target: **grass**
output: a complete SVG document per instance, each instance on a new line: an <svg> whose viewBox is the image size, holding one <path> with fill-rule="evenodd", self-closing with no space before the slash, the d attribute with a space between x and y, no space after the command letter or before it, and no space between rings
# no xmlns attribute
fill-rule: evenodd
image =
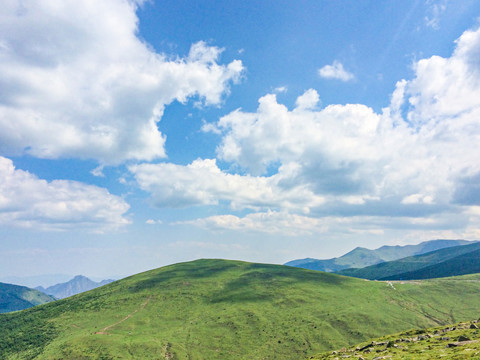
<svg viewBox="0 0 480 360"><path fill-rule="evenodd" d="M453 325L417 330L412 330L379 338L372 341L365 342L349 348L345 348L322 354L310 357L310 359L319 360L331 360L343 358L364 359L384 359L435 360L444 358L449 360L454 359L476 359L480 358L480 322L477 320L466 322L461 322Z"/></svg>
<svg viewBox="0 0 480 360"><path fill-rule="evenodd" d="M19 312L0 316L0 358L5 359L37 359L281 359L306 358L320 352L350 345L389 333L397 332L414 327L421 328L456 322L476 317L480 306L480 275L418 282L392 283L369 281L291 267L221 260L199 260L169 266L143 273L73 297Z"/></svg>

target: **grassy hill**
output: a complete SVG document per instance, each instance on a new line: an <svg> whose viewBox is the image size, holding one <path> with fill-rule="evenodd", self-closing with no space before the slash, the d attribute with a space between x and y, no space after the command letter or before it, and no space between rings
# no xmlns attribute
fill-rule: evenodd
<svg viewBox="0 0 480 360"><path fill-rule="evenodd" d="M371 338L412 328L422 328L476 318L480 307L480 275L409 283L373 282L326 273L283 266L220 260L199 260L169 266L139 274L78 295L17 313L0 315L0 358L5 359L280 359L302 359L317 353L361 342Z"/></svg>
<svg viewBox="0 0 480 360"><path fill-rule="evenodd" d="M420 330L412 330L392 335L386 336L351 347L322 354L316 355L310 359L323 360L344 358L363 359L402 359L435 360L443 358L448 359L480 359L480 320L467 321L451 325Z"/></svg>
<svg viewBox="0 0 480 360"><path fill-rule="evenodd" d="M42 293L36 290L21 286L10 284L0 283L0 313L4 313L9 312L26 309L27 308L55 300L53 297Z"/></svg>
<svg viewBox="0 0 480 360"><path fill-rule="evenodd" d="M321 260L310 258L295 260L286 263L285 265L290 266L322 271L333 272L339 272L342 270L352 268L360 268L407 257L422 254L440 249L463 245L471 244L471 241L461 240L433 240L426 241L416 245L396 246L383 246L374 250L358 247L344 255L340 257L336 258Z"/></svg>
<svg viewBox="0 0 480 360"><path fill-rule="evenodd" d="M404 280L444 277L480 272L480 243L472 243L474 244L452 247L433 251L425 254L414 256L357 269L347 269L339 271L338 274L366 279L389 280L405 279Z"/></svg>

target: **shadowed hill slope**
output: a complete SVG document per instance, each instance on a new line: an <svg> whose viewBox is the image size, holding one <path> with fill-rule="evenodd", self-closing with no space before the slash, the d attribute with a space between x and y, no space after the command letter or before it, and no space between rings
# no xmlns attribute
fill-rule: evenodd
<svg viewBox="0 0 480 360"><path fill-rule="evenodd" d="M464 254L460 255L448 260L422 268L418 270L403 273L389 277L389 279L394 280L428 279L446 277L463 275L475 273L480 273L480 249Z"/></svg>
<svg viewBox="0 0 480 360"><path fill-rule="evenodd" d="M10 284L0 283L0 313L16 311L25 309L55 300L54 298L39 291L27 287Z"/></svg>
<svg viewBox="0 0 480 360"><path fill-rule="evenodd" d="M360 342L370 338L415 327L426 327L475 318L480 306L480 276L404 283L373 282L326 273L283 266L220 260L200 260L168 266L139 274L75 296L20 312L0 316L0 359L157 359L161 358L174 359L289 359L304 358L319 352Z"/></svg>
<svg viewBox="0 0 480 360"><path fill-rule="evenodd" d="M414 256L357 269L346 269L338 272L338 274L373 280L375 279L379 280L418 279L443 277L461 275L472 273L480 272L480 243L472 243L474 244L452 247L433 251L425 254Z"/></svg>
<svg viewBox="0 0 480 360"><path fill-rule="evenodd" d="M340 257L331 259L321 260L310 258L295 260L286 263L285 265L290 266L322 271L333 272L338 272L345 269L354 268L361 268L377 264L388 261L391 261L411 256L418 255L444 248L470 244L473 241L459 240L433 240L426 241L416 245L396 246L383 246L374 250L358 247L344 255Z"/></svg>

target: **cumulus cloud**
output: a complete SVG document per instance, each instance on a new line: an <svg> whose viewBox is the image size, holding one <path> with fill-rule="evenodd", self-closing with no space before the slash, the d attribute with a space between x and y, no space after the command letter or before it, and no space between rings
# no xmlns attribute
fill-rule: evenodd
<svg viewBox="0 0 480 360"><path fill-rule="evenodd" d="M121 0L88 1L30 1L8 0L3 2L0 17L0 151L4 154L28 154L43 158L75 157L96 159L103 164L116 164L128 159L147 160L165 157L165 136L156 128L165 106L176 100L183 103L192 97L198 97L206 104L219 104L229 88L229 84L238 80L243 70L242 63L237 60L225 65L217 63L222 49L200 42L192 45L189 54L182 58L169 58L156 52L147 44L137 37L138 21L135 13L138 2Z"/></svg>
<svg viewBox="0 0 480 360"><path fill-rule="evenodd" d="M0 225L50 230L84 229L95 232L104 232L119 229L130 222L124 216L130 206L121 198L111 194L105 189L73 181L59 180L47 182L26 171L16 169L10 159L0 156Z"/></svg>
<svg viewBox="0 0 480 360"><path fill-rule="evenodd" d="M393 227L396 222L392 217L403 218L401 226L427 226L442 228L444 221L429 221L437 214L454 214L458 224L468 227L473 234L475 227L466 220L472 217L468 206L477 205L480 146L480 57L480 29L467 31L457 40L455 52L448 58L436 56L418 61L414 66L415 76L410 80L399 81L392 95L391 104L380 113L362 104L330 105L322 109L316 109L319 97L315 90L310 89L297 99L295 108L291 110L279 103L273 93L262 97L256 112L245 112L239 109L221 118L214 126L223 136L217 151L218 158L241 167L252 178L271 179L279 175L282 168L296 169L282 175L281 186L292 191L300 185L316 196L322 197L324 201L309 207L311 216L323 217L332 214L342 216L377 216L389 218Z"/></svg>
<svg viewBox="0 0 480 360"><path fill-rule="evenodd" d="M134 176L140 188L151 193L155 205L161 207L182 207L198 205L216 205L223 201L228 202L233 209L239 209L248 208L252 209L271 208L282 208L308 212L309 208L317 205L325 201L321 196L317 196L301 184L297 186L285 186L282 181L296 170L288 167L283 167L275 176L267 177L256 177L248 175L230 174L221 170L217 165L215 159L199 159L186 166L178 165L169 163L132 165L128 168Z"/></svg>
<svg viewBox="0 0 480 360"><path fill-rule="evenodd" d="M276 232L272 224L277 220L285 230L296 219L303 219L311 231L322 231L326 225L330 229L348 228L355 232L378 234L383 229L409 229L444 235L447 229L457 235L478 233L478 182L480 171L480 70L480 30L468 30L458 39L454 53L448 58L434 56L415 62L413 79L398 81L391 97L391 103L378 113L368 106L360 104L332 105L319 108L319 94L312 88L299 96L292 110L278 102L274 93L260 97L257 111L249 112L238 109L224 116L204 130L214 132L222 136L217 151L217 158L230 166L228 172L219 168L215 160L197 160L186 166L170 164L145 164L129 167L140 187L151 194L156 206L214 205L226 202L234 209L250 208L260 213L243 216L223 215L194 220L190 224L212 229L225 228Z"/></svg>
<svg viewBox="0 0 480 360"><path fill-rule="evenodd" d="M335 60L332 65L326 65L318 70L318 73L320 77L328 79L335 79L340 80L346 82L354 79L355 77L353 74L344 69L343 64Z"/></svg>
<svg viewBox="0 0 480 360"><path fill-rule="evenodd" d="M296 104L297 109L301 110L302 109L311 109L316 107L320 100L319 97L318 92L313 89L309 89L302 95L298 97L295 104Z"/></svg>

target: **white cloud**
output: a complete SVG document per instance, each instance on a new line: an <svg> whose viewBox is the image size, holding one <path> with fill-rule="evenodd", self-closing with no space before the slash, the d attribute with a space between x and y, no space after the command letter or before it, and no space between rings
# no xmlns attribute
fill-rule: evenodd
<svg viewBox="0 0 480 360"><path fill-rule="evenodd" d="M221 132L217 127L216 125L212 123L208 123L204 121L203 120L203 124L201 128L202 131L207 133L210 132L218 135L222 133Z"/></svg>
<svg viewBox="0 0 480 360"><path fill-rule="evenodd" d="M160 220L147 219L145 223L149 225L152 225L161 224L164 223Z"/></svg>
<svg viewBox="0 0 480 360"><path fill-rule="evenodd" d="M75 157L96 159L102 163L113 164L129 159L150 160L165 156L165 136L159 132L156 124L162 116L164 107L174 101L185 102L192 97L199 97L206 104L220 104L223 94L228 93L229 84L238 80L243 70L242 62L236 60L224 66L217 63L221 50L201 42L192 45L188 57L171 59L159 54L137 37L136 2L119 0L92 1L32 1L8 0L3 2L0 14L0 152L4 154L27 154L44 158Z"/></svg>
<svg viewBox="0 0 480 360"><path fill-rule="evenodd" d="M244 216L220 215L188 222L209 229L230 229L272 232L287 231L289 226L299 231L294 225L297 220L311 233L324 231L369 234L380 234L382 229L410 229L415 235L422 231L432 234L479 234L474 207L480 206L480 194L478 183L480 176L480 73L480 30L470 30L461 35L451 58L435 56L416 62L414 79L398 81L389 105L380 114L363 104L331 105L318 109L319 95L313 88L298 97L295 108L291 110L278 102L273 93L259 99L259 107L255 112L233 111L205 129L222 135L217 151L218 159L227 162L237 173L222 171L214 160L197 160L186 166L165 163L136 165L129 168L141 188L151 193L155 206L179 206L229 204L232 209L250 208L259 213Z"/></svg>
<svg viewBox="0 0 480 360"><path fill-rule="evenodd" d="M407 119L415 126L424 128L430 131L435 127L447 134L446 127L451 127L452 130L459 130L469 124L477 132L480 127L480 123L476 119L475 112L480 110L480 30L464 32L456 43L456 48L450 59L436 56L418 61L414 67L417 76L406 84L405 92L410 106ZM458 132L454 131L452 138L458 136Z"/></svg>
<svg viewBox="0 0 480 360"><path fill-rule="evenodd" d="M221 118L215 126L222 132L222 140L216 151L220 159L234 164L255 175L275 173L275 168L289 167L296 170L281 178L284 188L302 185L316 195L327 199L317 209L310 208L311 213L322 214L334 211L349 215L372 212L389 216L425 216L437 212L459 212L454 198L457 187L462 186L462 194L470 194L471 181L461 181L466 177L475 178L480 172L480 147L480 60L480 29L464 32L457 42L456 50L449 59L436 56L418 61L415 65L415 78L399 81L392 96L391 105L380 114L362 104L330 105L323 109L314 109L319 95L311 89L297 99L296 108L292 110L277 102L275 95L266 95L260 99L257 111L249 113L237 110ZM457 195L458 201L465 203L464 195Z"/></svg>
<svg viewBox="0 0 480 360"><path fill-rule="evenodd" d="M0 156L0 225L48 230L84 229L95 232L104 232L119 229L130 222L123 215L128 211L129 205L121 198L111 194L105 189L73 181L59 180L47 182L26 171L15 169L11 160Z"/></svg>
<svg viewBox="0 0 480 360"><path fill-rule="evenodd" d="M311 109L315 108L318 104L320 100L318 93L313 89L309 89L302 95L298 97L295 104L296 104L296 108L300 110L303 109Z"/></svg>
<svg viewBox="0 0 480 360"><path fill-rule="evenodd" d="M342 238L358 234L381 236L394 233L400 229L409 236L413 234L429 233L434 238L436 233L438 238L442 238L441 234L447 234L445 229L449 228L447 238L463 237L459 234L464 234L457 222L460 217L440 214L427 218L411 217L406 216L393 218L382 216L333 216L329 215L320 217L299 215L284 211L268 211L248 214L242 217L228 214L213 216L175 223L181 225L186 224L212 231L252 232L293 236L303 235L322 234L331 238ZM428 236L424 239L429 240Z"/></svg>
<svg viewBox="0 0 480 360"><path fill-rule="evenodd" d="M318 99L318 94L313 90L309 90L297 99L297 108L291 111L277 101L275 95L266 95L259 100L259 106L256 113L247 113L237 110L220 119L216 126L224 132L223 140L217 150L219 158L226 161L234 162L256 174L264 173L272 165L279 162L283 164L297 164L301 163L317 167L318 175L326 171L333 173L344 166L353 165L357 162L367 160L378 161L383 155L374 150L386 143L378 143L378 134L384 131L381 116L374 113L372 109L362 105L332 105L320 110L311 109Z"/></svg>
<svg viewBox="0 0 480 360"><path fill-rule="evenodd" d="M346 82L354 79L356 77L351 73L344 69L343 64L335 60L332 65L326 65L318 70L318 73L320 77L328 79L337 79Z"/></svg>
<svg viewBox="0 0 480 360"><path fill-rule="evenodd" d="M181 207L199 205L217 205L221 201L228 202L232 208L239 209L248 208L252 209L271 208L282 208L308 212L310 207L317 206L325 200L315 194L301 184L297 186L284 186L283 180L289 178L291 172L295 172L294 168L284 167L275 175L271 177L255 177L248 175L229 174L219 169L214 159L199 159L186 166L177 165L168 163L152 164L143 164L130 166L129 170L133 173L140 188L151 193L155 205L161 207Z"/></svg>
<svg viewBox="0 0 480 360"><path fill-rule="evenodd" d="M429 6L428 10L429 14L425 18L425 22L427 26L432 28L438 31L441 17L445 13L447 6L447 0L427 0L427 5Z"/></svg>
<svg viewBox="0 0 480 360"><path fill-rule="evenodd" d="M268 211L250 214L243 217L239 217L232 215L221 215L188 221L178 223L180 224L188 224L215 231L227 230L253 232L257 232L293 236L324 232L327 228L322 224L322 220L309 217L281 212Z"/></svg>

